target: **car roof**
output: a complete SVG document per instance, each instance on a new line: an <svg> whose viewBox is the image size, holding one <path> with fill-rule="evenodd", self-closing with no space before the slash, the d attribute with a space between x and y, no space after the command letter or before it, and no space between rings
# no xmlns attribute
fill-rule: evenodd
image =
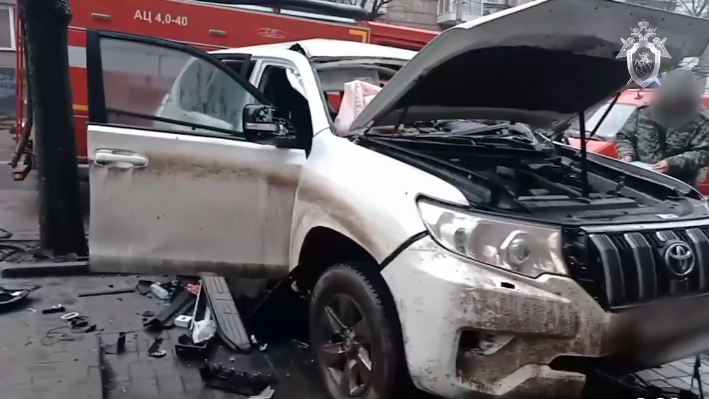
<svg viewBox="0 0 709 399"><path fill-rule="evenodd" d="M361 58L386 58L393 59L410 60L417 53L414 51L366 43L327 39L309 39L305 40L288 42L226 49L210 52L214 54L245 53L246 52L255 55L267 55L272 50L288 49L297 44L304 48L310 57L317 58L323 57L342 58L354 57Z"/></svg>
<svg viewBox="0 0 709 399"><path fill-rule="evenodd" d="M639 106L645 106L650 104L654 97L654 91L651 89L630 89L621 93L621 95L618 100L618 104L625 104ZM709 95L704 94L702 97L702 101L705 107L709 107Z"/></svg>
<svg viewBox="0 0 709 399"><path fill-rule="evenodd" d="M652 90L644 89L630 89L622 92L617 102L620 104L627 104L631 105L642 106L649 105L653 98L654 98Z"/></svg>

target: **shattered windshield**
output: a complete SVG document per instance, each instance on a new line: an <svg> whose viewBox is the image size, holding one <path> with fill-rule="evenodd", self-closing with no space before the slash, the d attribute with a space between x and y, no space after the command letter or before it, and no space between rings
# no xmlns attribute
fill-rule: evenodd
<svg viewBox="0 0 709 399"><path fill-rule="evenodd" d="M637 107L631 104L615 104L602 123L594 136L607 141L613 141L617 133L622 127L632 113ZM595 129L599 122L610 105L610 102L600 107L586 122L586 131L591 133ZM573 123L569 129L568 134L573 137L579 137L579 129L578 120Z"/></svg>

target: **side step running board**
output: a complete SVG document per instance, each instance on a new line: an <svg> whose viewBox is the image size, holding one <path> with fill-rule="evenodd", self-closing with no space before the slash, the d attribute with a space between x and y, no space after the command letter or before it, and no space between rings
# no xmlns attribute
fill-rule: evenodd
<svg viewBox="0 0 709 399"><path fill-rule="evenodd" d="M231 294L228 288L225 278L216 276L202 274L202 287L205 289L210 306L216 319L218 334L227 346L236 351L251 351L251 342L245 328Z"/></svg>

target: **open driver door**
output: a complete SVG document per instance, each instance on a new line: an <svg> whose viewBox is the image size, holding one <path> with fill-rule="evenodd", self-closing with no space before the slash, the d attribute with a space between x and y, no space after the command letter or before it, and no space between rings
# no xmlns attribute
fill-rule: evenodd
<svg viewBox="0 0 709 399"><path fill-rule="evenodd" d="M88 146L91 206L89 244L91 269L95 271L152 274L190 275L209 272L224 276L231 275L258 278L278 278L287 275L292 209L306 151L285 136L276 140L252 139L244 125L261 129L272 125L243 122L255 114L244 110L272 109L267 99L241 75L215 57L194 48L166 40L123 33L89 30L87 34L87 62L89 109Z"/></svg>

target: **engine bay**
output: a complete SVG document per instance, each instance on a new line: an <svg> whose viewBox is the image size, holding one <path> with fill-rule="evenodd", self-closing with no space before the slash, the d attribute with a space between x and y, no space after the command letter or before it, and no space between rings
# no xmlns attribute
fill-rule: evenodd
<svg viewBox="0 0 709 399"><path fill-rule="evenodd" d="M426 126L414 126L395 131L367 134L361 144L440 177L459 188L475 208L490 211L523 214L535 218L563 223L653 221L682 218L693 218L709 216L705 202L682 194L670 186L616 168L602 160L587 160L589 195L584 195L580 156L578 150L549 140L533 132L525 125L491 121L450 121Z"/></svg>

